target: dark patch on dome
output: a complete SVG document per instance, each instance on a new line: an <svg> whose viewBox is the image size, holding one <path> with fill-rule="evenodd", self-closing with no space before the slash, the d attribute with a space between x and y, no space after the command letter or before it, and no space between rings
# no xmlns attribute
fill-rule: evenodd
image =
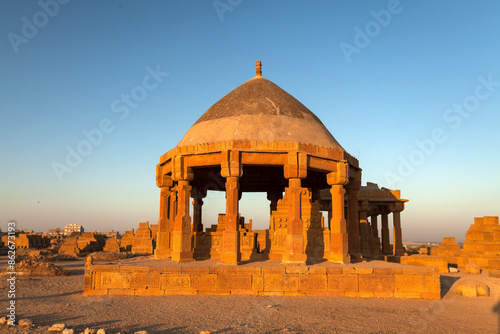
<svg viewBox="0 0 500 334"><path fill-rule="evenodd" d="M300 119L311 118L323 125L319 118L315 115L306 107L296 99L274 83L260 76L257 76L238 87L229 93L217 102L202 115L195 124L211 120L240 115L271 115L291 117Z"/></svg>

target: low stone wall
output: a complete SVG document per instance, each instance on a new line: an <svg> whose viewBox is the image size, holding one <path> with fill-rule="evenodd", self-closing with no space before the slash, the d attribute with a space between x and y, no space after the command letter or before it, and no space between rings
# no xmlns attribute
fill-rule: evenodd
<svg viewBox="0 0 500 334"><path fill-rule="evenodd" d="M410 256L402 256L400 259L400 263L410 265L416 266L431 267L438 266L440 273L449 273L448 266L448 262L446 257L442 256L420 255L412 255Z"/></svg>
<svg viewBox="0 0 500 334"><path fill-rule="evenodd" d="M85 271L84 286L84 295L146 295L191 294L220 294L273 295L311 295L361 297L384 297L440 299L440 275L437 267L431 268L404 267L398 268L334 267L301 266L295 267L144 267L109 265L93 265Z"/></svg>

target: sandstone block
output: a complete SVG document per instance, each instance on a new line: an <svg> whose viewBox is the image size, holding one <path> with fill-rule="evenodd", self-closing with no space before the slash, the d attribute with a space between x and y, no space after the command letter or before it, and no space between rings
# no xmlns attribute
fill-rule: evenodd
<svg viewBox="0 0 500 334"><path fill-rule="evenodd" d="M108 292L109 295L134 295L134 290L132 289L109 289Z"/></svg>
<svg viewBox="0 0 500 334"><path fill-rule="evenodd" d="M217 274L192 274L190 278L191 278L191 283L190 285L191 289L200 290L215 290L217 287Z"/></svg>
<svg viewBox="0 0 500 334"><path fill-rule="evenodd" d="M398 275L394 276L395 288L395 292L413 292L417 293L428 292L436 292L440 291L440 285L439 276L428 276L406 275Z"/></svg>
<svg viewBox="0 0 500 334"><path fill-rule="evenodd" d="M263 275L252 275L252 291L264 291L264 282Z"/></svg>
<svg viewBox="0 0 500 334"><path fill-rule="evenodd" d="M51 326L48 330L50 332L62 332L65 328L65 324L55 324Z"/></svg>
<svg viewBox="0 0 500 334"><path fill-rule="evenodd" d="M270 275L266 274L264 277L264 291L298 291L298 275L294 274Z"/></svg>
<svg viewBox="0 0 500 334"><path fill-rule="evenodd" d="M491 277L500 278L500 270L489 270L488 274L490 278Z"/></svg>
<svg viewBox="0 0 500 334"><path fill-rule="evenodd" d="M390 275L359 275L359 292L394 292L394 276Z"/></svg>
<svg viewBox="0 0 500 334"><path fill-rule="evenodd" d="M332 275L328 274L328 291L333 291L352 292L359 291L359 284L358 275Z"/></svg>
<svg viewBox="0 0 500 334"><path fill-rule="evenodd" d="M319 275L306 274L302 275L299 275L299 290L302 291L306 292L311 291L327 291L327 276L325 275Z"/></svg>
<svg viewBox="0 0 500 334"><path fill-rule="evenodd" d="M481 272L481 270L479 266L475 264L467 264L465 267L466 273L473 274L480 274Z"/></svg>
<svg viewBox="0 0 500 334"><path fill-rule="evenodd" d="M252 275L232 274L233 275L227 274L219 274L217 278L217 289L224 290L232 290L243 289L252 290Z"/></svg>
<svg viewBox="0 0 500 334"><path fill-rule="evenodd" d="M135 289L134 291L134 295L139 296L143 296L160 295L164 295L164 290L154 289Z"/></svg>
<svg viewBox="0 0 500 334"><path fill-rule="evenodd" d="M163 290L189 290L190 288L190 275L186 274L163 274L161 275L161 279L160 288Z"/></svg>
<svg viewBox="0 0 500 334"><path fill-rule="evenodd" d="M490 291L489 287L485 284L480 282L465 280L467 281L462 281L457 285L456 290L458 293L466 297L474 297L483 296L487 297L490 295Z"/></svg>

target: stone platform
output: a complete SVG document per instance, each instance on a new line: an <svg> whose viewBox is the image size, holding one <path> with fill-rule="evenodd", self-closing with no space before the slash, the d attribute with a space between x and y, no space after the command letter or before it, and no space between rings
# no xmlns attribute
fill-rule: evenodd
<svg viewBox="0 0 500 334"><path fill-rule="evenodd" d="M343 265L334 264L327 262L303 266L282 266L279 260L273 260L254 262L236 266L226 266L218 265L215 259L181 264L166 260L144 260L142 261L125 261L119 264L93 265L86 269L84 283L84 295L132 295L211 294L228 295L232 294L255 295L317 295L343 297L384 297L440 299L440 276L438 267L426 268L375 261Z"/></svg>

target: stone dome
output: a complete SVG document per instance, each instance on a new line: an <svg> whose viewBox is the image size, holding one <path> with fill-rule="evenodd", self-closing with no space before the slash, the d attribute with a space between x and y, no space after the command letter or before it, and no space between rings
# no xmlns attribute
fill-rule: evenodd
<svg viewBox="0 0 500 334"><path fill-rule="evenodd" d="M177 146L184 146L238 140L277 142L296 142L344 150L319 119L306 107L296 99L278 86L260 75L260 62L258 62L257 75L230 92L206 111L188 131Z"/></svg>

